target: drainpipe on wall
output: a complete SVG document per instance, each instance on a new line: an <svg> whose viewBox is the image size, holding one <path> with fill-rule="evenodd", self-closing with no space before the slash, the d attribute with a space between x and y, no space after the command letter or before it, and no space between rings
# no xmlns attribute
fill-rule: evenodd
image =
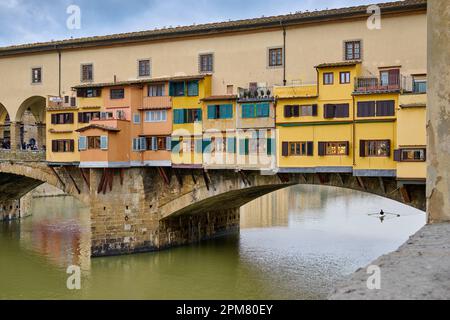
<svg viewBox="0 0 450 320"><path fill-rule="evenodd" d="M61 51L59 50L57 46L55 48L57 49L58 55L58 96L61 97L61 95L62 73L61 63L62 57Z"/></svg>
<svg viewBox="0 0 450 320"><path fill-rule="evenodd" d="M352 95L353 105L353 166L356 166L356 112L355 97L356 96Z"/></svg>

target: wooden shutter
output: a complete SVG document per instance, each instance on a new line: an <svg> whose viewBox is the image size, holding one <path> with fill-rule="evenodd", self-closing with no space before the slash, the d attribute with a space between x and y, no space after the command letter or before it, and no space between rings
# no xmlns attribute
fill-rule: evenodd
<svg viewBox="0 0 450 320"><path fill-rule="evenodd" d="M399 162L401 162L401 158L402 150L394 150L394 161Z"/></svg>
<svg viewBox="0 0 450 320"><path fill-rule="evenodd" d="M314 142L310 141L311 142L307 142L307 156L313 156L314 154Z"/></svg>
<svg viewBox="0 0 450 320"><path fill-rule="evenodd" d="M52 152L58 152L58 146L57 148L58 144L58 141L56 140L52 140Z"/></svg>
<svg viewBox="0 0 450 320"><path fill-rule="evenodd" d="M346 155L349 156L350 154L350 143L347 141L345 142L346 146Z"/></svg>
<svg viewBox="0 0 450 320"><path fill-rule="evenodd" d="M366 140L360 140L360 145L359 149L360 153L360 157L366 157Z"/></svg>
<svg viewBox="0 0 450 320"><path fill-rule="evenodd" d="M70 100L70 105L71 107L75 107L76 105L76 98L75 97L71 97Z"/></svg>
<svg viewBox="0 0 450 320"><path fill-rule="evenodd" d="M74 144L74 140L69 140L69 144L70 152L74 152L75 148Z"/></svg>
<svg viewBox="0 0 450 320"><path fill-rule="evenodd" d="M325 156L326 154L326 142L319 142L318 147L319 147L318 152L319 156Z"/></svg>
<svg viewBox="0 0 450 320"><path fill-rule="evenodd" d="M325 104L324 107L324 118L326 119L330 119L335 118L336 112L336 106L331 104Z"/></svg>
<svg viewBox="0 0 450 320"><path fill-rule="evenodd" d="M57 124L57 114L52 114L51 117L51 123L53 124Z"/></svg>
<svg viewBox="0 0 450 320"><path fill-rule="evenodd" d="M317 104L313 104L312 107L312 116L318 116L318 106Z"/></svg>
<svg viewBox="0 0 450 320"><path fill-rule="evenodd" d="M389 75L389 86L394 87L394 88L398 86L399 86L400 82L400 70L398 69L393 69L388 71Z"/></svg>
<svg viewBox="0 0 450 320"><path fill-rule="evenodd" d="M172 147L171 142L172 142L172 138L169 136L167 137L166 138L166 149L167 151L171 151Z"/></svg>
<svg viewBox="0 0 450 320"><path fill-rule="evenodd" d="M275 139L268 138L267 140L266 138L267 144L267 154L268 156L272 156L273 155L273 151L275 148Z"/></svg>
<svg viewBox="0 0 450 320"><path fill-rule="evenodd" d="M291 118L292 116L292 106L290 105L285 105L284 108L284 117L287 118Z"/></svg>
<svg viewBox="0 0 450 320"><path fill-rule="evenodd" d="M293 108L293 116L296 117L300 117L300 106L298 105L294 105Z"/></svg>
<svg viewBox="0 0 450 320"><path fill-rule="evenodd" d="M336 118L348 118L349 116L349 104L338 104L340 105L336 105L336 115L335 113Z"/></svg>
<svg viewBox="0 0 450 320"><path fill-rule="evenodd" d="M284 157L288 157L289 155L289 142L283 142L282 145L282 156Z"/></svg>

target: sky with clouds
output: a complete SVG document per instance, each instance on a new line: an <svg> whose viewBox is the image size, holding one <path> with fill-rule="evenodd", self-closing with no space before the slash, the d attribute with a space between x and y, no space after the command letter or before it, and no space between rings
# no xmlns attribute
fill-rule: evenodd
<svg viewBox="0 0 450 320"><path fill-rule="evenodd" d="M343 7L380 2L388 2L389 0L243 0L97 0L0 0L0 46L5 46L71 38L146 30L151 30L155 28L241 19L283 14L299 11ZM81 11L81 29L68 29L66 23L69 16L66 9L72 5L77 5Z"/></svg>

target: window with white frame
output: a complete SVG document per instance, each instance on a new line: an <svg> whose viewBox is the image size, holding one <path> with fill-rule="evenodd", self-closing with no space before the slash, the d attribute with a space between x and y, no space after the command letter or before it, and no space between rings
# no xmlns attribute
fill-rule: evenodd
<svg viewBox="0 0 450 320"><path fill-rule="evenodd" d="M159 110L157 111L147 111L145 114L145 122L166 122L167 120L167 110Z"/></svg>

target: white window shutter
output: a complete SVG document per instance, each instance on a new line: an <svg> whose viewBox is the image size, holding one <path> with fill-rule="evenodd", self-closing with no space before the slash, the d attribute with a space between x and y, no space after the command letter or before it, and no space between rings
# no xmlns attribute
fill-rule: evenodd
<svg viewBox="0 0 450 320"><path fill-rule="evenodd" d="M87 149L87 137L83 136L80 136L79 139L79 150L82 151Z"/></svg>
<svg viewBox="0 0 450 320"><path fill-rule="evenodd" d="M145 137L141 137L143 138L140 138L140 150L142 151L146 151L147 149L147 142Z"/></svg>
<svg viewBox="0 0 450 320"><path fill-rule="evenodd" d="M108 150L108 136L101 136L100 141L101 150Z"/></svg>
<svg viewBox="0 0 450 320"><path fill-rule="evenodd" d="M153 151L157 151L158 149L157 143L157 139L156 137L152 137L152 149Z"/></svg>
<svg viewBox="0 0 450 320"><path fill-rule="evenodd" d="M169 137L166 137L166 149L167 151L171 151L172 147L171 145L172 141L172 139L169 135Z"/></svg>

